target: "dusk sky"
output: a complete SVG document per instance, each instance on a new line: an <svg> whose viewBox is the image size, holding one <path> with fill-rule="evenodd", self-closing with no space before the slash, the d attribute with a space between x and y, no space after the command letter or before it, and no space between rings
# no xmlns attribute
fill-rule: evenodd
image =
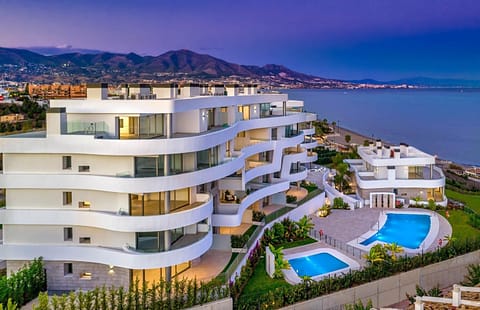
<svg viewBox="0 0 480 310"><path fill-rule="evenodd" d="M329 78L352 79L372 78L383 80L420 76L447 78L480 79L480 0L404 0L398 1L380 0L376 1L366 0L265 0L220 1L198 0L166 1L142 0L130 1L108 0L56 1L49 0L0 0L1 19L0 47L55 46L71 45L75 47L126 53L133 52L143 55L158 55L170 50L187 49L221 58L234 63L261 65L269 63L282 64L294 70Z"/></svg>

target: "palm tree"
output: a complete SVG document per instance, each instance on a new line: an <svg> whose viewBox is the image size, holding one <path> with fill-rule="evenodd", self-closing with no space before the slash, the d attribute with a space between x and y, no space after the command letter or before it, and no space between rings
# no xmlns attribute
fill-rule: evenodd
<svg viewBox="0 0 480 310"><path fill-rule="evenodd" d="M311 218L310 218L305 215L303 217L299 219L296 223L297 229L297 236L304 239L308 237L309 232L314 228L314 225Z"/></svg>
<svg viewBox="0 0 480 310"><path fill-rule="evenodd" d="M456 241L456 238L450 235L445 235L443 238L444 241L448 244L450 244Z"/></svg>
<svg viewBox="0 0 480 310"><path fill-rule="evenodd" d="M390 252L390 256L393 261L395 261L397 258L396 254L399 254L404 252L404 249L396 243L390 243L392 244L387 244L384 246L386 250Z"/></svg>
<svg viewBox="0 0 480 310"><path fill-rule="evenodd" d="M269 244L269 248L275 258L275 268L274 277L277 278L282 278L283 276L282 269L286 269L290 267L290 265L288 261L284 259L283 248L284 247L275 248L273 245Z"/></svg>
<svg viewBox="0 0 480 310"><path fill-rule="evenodd" d="M386 260L387 256L388 256L385 248L380 244L373 245L370 249L369 253L364 255L363 258L364 258L371 264L382 262Z"/></svg>

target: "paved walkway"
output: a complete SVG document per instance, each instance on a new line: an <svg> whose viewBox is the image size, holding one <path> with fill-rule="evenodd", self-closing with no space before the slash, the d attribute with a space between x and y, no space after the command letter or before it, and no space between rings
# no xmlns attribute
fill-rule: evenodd
<svg viewBox="0 0 480 310"><path fill-rule="evenodd" d="M193 262L192 267L188 269L178 277L183 278L187 278L191 279L195 278L199 281L207 282L217 276L222 271L229 261L231 257L232 253L231 251L209 250L204 254L198 262Z"/></svg>
<svg viewBox="0 0 480 310"><path fill-rule="evenodd" d="M378 219L382 209L361 208L363 209L349 210L332 210L331 214L324 218L322 218L315 216L311 216L313 222L317 231L322 229L324 234L335 238L344 242L348 242L360 236L366 232L378 222Z"/></svg>

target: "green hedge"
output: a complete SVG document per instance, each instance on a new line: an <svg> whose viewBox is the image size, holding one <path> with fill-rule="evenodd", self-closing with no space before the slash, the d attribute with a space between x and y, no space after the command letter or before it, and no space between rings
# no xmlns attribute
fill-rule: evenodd
<svg viewBox="0 0 480 310"><path fill-rule="evenodd" d="M442 261L480 249L480 237L473 240L466 240L463 242L453 242L445 247L441 248L434 252L426 253L412 257L401 257L394 261L377 263L356 271L352 271L340 277L330 277L318 282L307 280L300 284L288 287L284 287L278 288L265 294L256 294L242 295L238 300L234 300L237 309L275 309L349 288L353 286L370 282L399 273L408 271Z"/></svg>
<svg viewBox="0 0 480 310"><path fill-rule="evenodd" d="M176 277L172 282L162 281L149 285L145 281L141 286L137 280L127 291L123 287L117 288L97 288L91 291L66 294L59 296L49 296L45 293L39 294L39 303L33 310L81 310L88 309L103 310L152 309L182 309L228 297L230 293L228 286L211 282L206 284L199 283L195 280L178 280Z"/></svg>
<svg viewBox="0 0 480 310"><path fill-rule="evenodd" d="M46 273L43 267L43 260L40 258L31 262L9 277L3 276L0 279L0 302L4 307L7 306L9 298L15 305L23 305L37 297L39 293L47 289Z"/></svg>

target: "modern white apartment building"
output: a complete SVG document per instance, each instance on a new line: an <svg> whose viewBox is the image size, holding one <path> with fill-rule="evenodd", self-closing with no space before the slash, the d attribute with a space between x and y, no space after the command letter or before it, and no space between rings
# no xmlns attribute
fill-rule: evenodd
<svg viewBox="0 0 480 310"><path fill-rule="evenodd" d="M354 160L346 160L355 174L355 179L357 195L360 199L363 206L393 208L397 202L405 205L418 203L427 204L429 200L434 200L436 204L446 206L447 202L444 191L445 177L441 169L435 166L435 157L403 143L398 146L386 146L379 140L366 147L358 146L358 153L362 159Z"/></svg>
<svg viewBox="0 0 480 310"><path fill-rule="evenodd" d="M302 112L303 102L290 102L285 94L258 94L255 85L239 86L163 85L126 85L123 95L109 99L106 84L88 85L88 99L52 100L47 115L47 131L1 137L0 147L3 170L0 176L0 187L6 191L6 207L0 210L0 221L3 225L3 242L0 246L0 259L7 260L7 272L14 271L33 258L43 257L46 265L49 289L88 289L100 285L128 285L135 278L151 281L174 277L202 259L202 255L222 240L222 228L238 226L252 221L252 210L273 203L285 203L285 194L291 183L307 177L307 170L300 164L316 160L316 154L310 151L316 145L310 136L315 132L311 123L317 115Z"/></svg>

